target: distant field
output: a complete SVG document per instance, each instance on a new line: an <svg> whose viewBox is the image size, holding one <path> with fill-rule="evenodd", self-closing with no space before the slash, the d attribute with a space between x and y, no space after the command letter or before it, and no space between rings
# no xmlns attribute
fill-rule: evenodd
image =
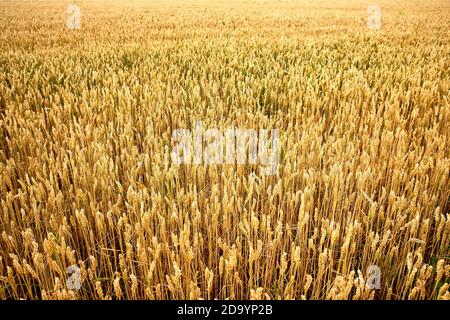
<svg viewBox="0 0 450 320"><path fill-rule="evenodd" d="M427 299L450 299L450 125L450 1L222 1L75 1L0 1L0 299ZM239 147L228 149L237 157L211 161L205 148L217 132L224 138L228 129L238 137L237 129L250 133L242 145L244 157L239 161ZM174 161L177 133L189 134L182 160ZM279 135L266 145L261 135L266 129ZM380 10L376 20L367 6L376 4ZM274 162L264 162L263 153L271 149ZM196 141L201 144L200 159L196 159ZM209 150L226 150L223 143ZM250 134L257 134L254 146ZM195 141L195 131L203 134Z"/></svg>

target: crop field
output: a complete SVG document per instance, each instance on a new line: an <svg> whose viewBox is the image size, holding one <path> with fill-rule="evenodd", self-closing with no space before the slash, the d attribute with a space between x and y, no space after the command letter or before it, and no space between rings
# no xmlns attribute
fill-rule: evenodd
<svg viewBox="0 0 450 320"><path fill-rule="evenodd" d="M0 1L0 299L9 299L337 299L450 300L450 2L446 0L388 0L243 1L183 0L165 1L13 1ZM374 4L380 11L367 9Z"/></svg>

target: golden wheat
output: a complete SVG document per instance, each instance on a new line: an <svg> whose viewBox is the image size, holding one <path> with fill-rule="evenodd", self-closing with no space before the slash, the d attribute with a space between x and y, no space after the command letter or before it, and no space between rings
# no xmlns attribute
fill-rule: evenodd
<svg viewBox="0 0 450 320"><path fill-rule="evenodd" d="M67 30L65 24L68 1L1 1L0 89L0 299L424 299L450 299L449 129L450 49L450 9L448 1L428 1L420 8L412 1L377 1L382 11L382 30L367 30L367 1L287 1L274 3L229 1L225 4L197 0L166 2L74 1L81 9L81 30ZM278 128L280 135L280 159L276 175L263 176L253 164L175 165L170 159L172 133L178 128L191 129L199 119L205 128ZM367 287L369 266L377 266L381 272L380 289ZM81 287L73 288L68 268L76 265Z"/></svg>

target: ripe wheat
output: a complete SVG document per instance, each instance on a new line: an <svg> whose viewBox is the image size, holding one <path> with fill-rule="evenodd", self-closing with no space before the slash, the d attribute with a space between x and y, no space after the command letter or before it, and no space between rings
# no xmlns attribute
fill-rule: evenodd
<svg viewBox="0 0 450 320"><path fill-rule="evenodd" d="M377 1L382 11L382 28L376 31L366 29L367 3L363 1L228 1L223 5L212 1L107 1L76 1L82 12L80 30L67 30L65 23L68 1L1 1L0 82L0 299L431 299L450 299L449 129L450 101L450 9L448 1L428 1L420 8L412 1ZM174 164L170 158L172 133L178 129L193 129L197 120L206 128L278 129L280 141L279 162L276 175L262 175L254 164ZM367 287L368 266L378 266L381 272L380 289ZM70 287L68 267L79 267L80 289Z"/></svg>

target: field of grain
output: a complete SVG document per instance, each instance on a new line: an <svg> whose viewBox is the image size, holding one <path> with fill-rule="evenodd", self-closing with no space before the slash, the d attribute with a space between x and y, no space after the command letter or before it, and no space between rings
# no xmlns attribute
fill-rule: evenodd
<svg viewBox="0 0 450 320"><path fill-rule="evenodd" d="M445 0L415 1L328 1L237 1L190 0L162 1L74 1L81 11L80 30L67 29L69 1L0 1L0 299L450 299L450 144L450 2ZM278 129L280 142L278 167L274 175L262 175L255 164L177 164L171 161L172 135L176 129L192 129L198 120L205 128ZM367 7L375 3L381 10L381 30L369 30Z"/></svg>

